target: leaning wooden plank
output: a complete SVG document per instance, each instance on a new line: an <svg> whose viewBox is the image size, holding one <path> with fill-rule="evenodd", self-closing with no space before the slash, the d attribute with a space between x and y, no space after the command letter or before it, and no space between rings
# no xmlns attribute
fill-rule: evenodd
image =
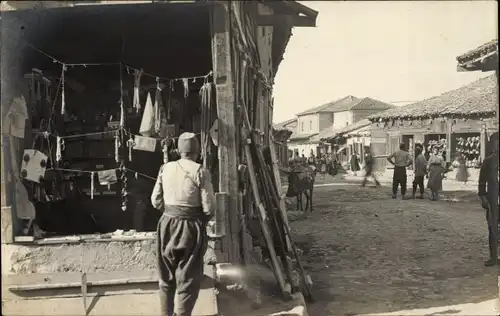
<svg viewBox="0 0 500 316"><path fill-rule="evenodd" d="M286 210L286 204L284 198L283 200L284 193L282 190L282 186L281 179L279 171L279 165L277 157L276 150L274 142L274 139L271 134L269 144L271 157L273 165L273 172L276 185L277 192L279 196L280 200L280 210L282 211L282 215L286 225L289 227L289 225ZM289 245L289 241L288 239L288 243Z"/></svg>
<svg viewBox="0 0 500 316"><path fill-rule="evenodd" d="M269 224L265 209L260 198L258 188L256 177L256 172L253 165L249 142L250 140L247 135L243 135L242 139L247 139L244 146L245 155L248 168L249 176L254 200L259 210L258 215L264 237L267 245L271 260L276 276L279 285L283 295L286 298L290 297L291 293L288 289L290 285L285 284L283 273L279 264L274 245L268 224ZM250 130L250 126L245 105L243 104L243 111L245 130L246 134Z"/></svg>

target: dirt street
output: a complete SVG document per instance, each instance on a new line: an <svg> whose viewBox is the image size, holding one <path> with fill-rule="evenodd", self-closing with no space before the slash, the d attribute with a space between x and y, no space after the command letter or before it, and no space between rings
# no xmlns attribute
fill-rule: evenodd
<svg viewBox="0 0 500 316"><path fill-rule="evenodd" d="M386 185L379 189L372 187L362 188L358 185L338 184L331 186L318 186L314 192L314 212L306 215L295 210L295 199L288 205L290 222L296 244L303 250L303 261L314 282L315 303L307 305L311 316L346 315L393 312L398 310L424 308L465 303L472 303L493 299L498 296L497 283L497 269L485 268L482 263L487 257L487 229L484 212L480 207L475 192L459 191L444 192L441 201L390 199L390 188Z"/></svg>

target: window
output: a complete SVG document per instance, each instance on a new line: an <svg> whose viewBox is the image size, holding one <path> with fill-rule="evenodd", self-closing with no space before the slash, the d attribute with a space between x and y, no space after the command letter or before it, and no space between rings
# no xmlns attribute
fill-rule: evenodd
<svg viewBox="0 0 500 316"><path fill-rule="evenodd" d="M301 122L301 132L304 132L304 122Z"/></svg>
<svg viewBox="0 0 500 316"><path fill-rule="evenodd" d="M310 129L309 127L310 131L312 131L312 120L308 123L310 123L309 125Z"/></svg>

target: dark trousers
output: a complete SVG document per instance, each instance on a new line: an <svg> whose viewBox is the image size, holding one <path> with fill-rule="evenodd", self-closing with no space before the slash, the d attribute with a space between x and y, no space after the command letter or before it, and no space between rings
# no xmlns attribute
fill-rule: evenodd
<svg viewBox="0 0 500 316"><path fill-rule="evenodd" d="M162 316L191 316L193 310L198 297L204 275L203 268L204 263L203 259L207 246L208 239L206 235L205 225L199 220L177 218L168 216L164 213L159 221L157 231L157 262L159 273L159 289L161 309Z"/></svg>
<svg viewBox="0 0 500 316"><path fill-rule="evenodd" d="M393 182L392 190L394 196L395 194L396 196L399 185L401 185L401 195L405 195L406 192L407 182L406 167L401 167L396 166L394 167Z"/></svg>
<svg viewBox="0 0 500 316"><path fill-rule="evenodd" d="M425 191L424 180L424 176L415 176L413 182L413 195L415 195L417 190L417 186L418 186L420 190L420 194L423 195Z"/></svg>
<svg viewBox="0 0 500 316"><path fill-rule="evenodd" d="M488 242L489 248L490 258L498 258L498 243L499 242L495 243L495 238L497 238L498 234L498 223L495 225L490 217L490 210L486 210L486 220L488 224ZM495 235L495 230L497 230L496 234Z"/></svg>

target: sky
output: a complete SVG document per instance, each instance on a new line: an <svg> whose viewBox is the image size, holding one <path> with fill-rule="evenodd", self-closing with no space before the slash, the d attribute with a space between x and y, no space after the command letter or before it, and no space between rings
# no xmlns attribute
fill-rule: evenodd
<svg viewBox="0 0 500 316"><path fill-rule="evenodd" d="M351 95L358 97L370 97L400 106L438 95L492 74L491 72L456 72L456 57L497 37L497 1L411 1L406 2L386 1L355 2L347 1L298 1L319 12L316 28L298 27L293 29L291 38L276 76L274 88L274 106L273 121L277 123L294 117L296 113Z"/></svg>

